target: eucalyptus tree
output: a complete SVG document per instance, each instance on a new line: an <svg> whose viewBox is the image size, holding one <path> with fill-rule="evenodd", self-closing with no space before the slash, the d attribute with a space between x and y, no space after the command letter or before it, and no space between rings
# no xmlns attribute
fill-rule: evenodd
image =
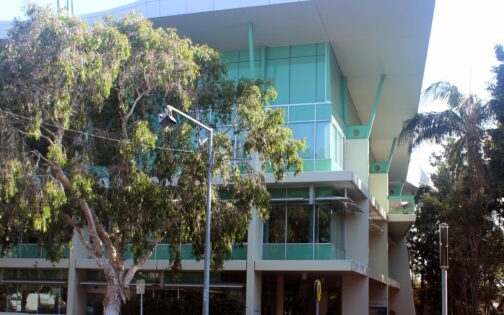
<svg viewBox="0 0 504 315"><path fill-rule="evenodd" d="M232 245L243 240L254 207L262 219L268 217L269 197L265 181L266 168L272 169L276 180L281 180L286 170L300 171L303 166L297 152L305 147L303 142L291 139L292 132L283 126L283 113L277 110L264 110L276 93L267 82L241 79L237 84L226 80L226 69L215 50L179 37L174 29L154 29L152 23L136 15L129 15L118 21L110 18L91 26L80 20L30 5L27 11L28 19L14 22L0 60L0 236L4 250L17 243L20 233L30 233L46 246L51 260L61 257L63 246L75 235L104 272L107 283L104 305L104 314L118 314L134 275L150 257L159 242L168 240L172 243L192 242L194 255L199 258L203 256L208 147L204 131L182 119L174 126L160 125L156 117L168 104L188 112L212 127L223 126L214 138L214 155L213 175L221 179L221 188L231 191L232 199L221 200L216 189L212 189L212 266L218 268L229 255ZM171 257L174 267L180 266L179 246L171 246ZM127 249L131 251L135 261L128 269L125 263Z"/></svg>
<svg viewBox="0 0 504 315"><path fill-rule="evenodd" d="M451 138L452 142L445 148L445 158L452 169L452 175L454 179L453 197L457 199L457 214L464 220L458 220L458 224L463 224L464 236L460 241L465 243L467 247L468 268L467 268L471 297L468 307L473 315L478 312L479 292L481 277L481 245L483 234L483 222L488 215L488 208L490 201L488 194L488 185L483 154L483 146L487 136L485 124L489 121L490 117L489 111L476 96L471 95L464 97L458 88L446 82L439 82L430 86L425 92L424 96L427 100L443 102L448 109L438 112L418 113L412 118L405 121L399 139L402 143L410 141L410 149L414 148L423 142L430 141L441 143Z"/></svg>

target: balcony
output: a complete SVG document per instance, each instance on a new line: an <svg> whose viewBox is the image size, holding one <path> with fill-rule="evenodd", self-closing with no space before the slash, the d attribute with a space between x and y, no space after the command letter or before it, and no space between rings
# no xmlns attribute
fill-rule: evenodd
<svg viewBox="0 0 504 315"><path fill-rule="evenodd" d="M31 244L20 244L9 249L2 258L14 258L35 259L46 259L47 255L47 250L45 246L40 246L37 244L29 243ZM69 258L70 252L68 245L64 245L64 251L62 259Z"/></svg>
<svg viewBox="0 0 504 315"><path fill-rule="evenodd" d="M389 196L389 214L415 214L416 205L415 203L414 196L412 195L408 195L404 196Z"/></svg>
<svg viewBox="0 0 504 315"><path fill-rule="evenodd" d="M265 243L263 246L263 260L343 260L345 257L345 252L335 244L329 243Z"/></svg>
<svg viewBox="0 0 504 315"><path fill-rule="evenodd" d="M170 244L158 244L154 252L150 258L152 260L170 260ZM242 245L233 245L232 251L229 260L246 260L247 256L247 243ZM196 260L192 252L192 244L178 244L182 260ZM133 256L129 248L128 249L125 254L125 259L133 259Z"/></svg>
<svg viewBox="0 0 504 315"><path fill-rule="evenodd" d="M415 212L416 206L414 196L410 195L405 196L389 196L389 213L388 211L389 233L390 237L395 241L402 239L409 229L411 225L415 222L416 216Z"/></svg>

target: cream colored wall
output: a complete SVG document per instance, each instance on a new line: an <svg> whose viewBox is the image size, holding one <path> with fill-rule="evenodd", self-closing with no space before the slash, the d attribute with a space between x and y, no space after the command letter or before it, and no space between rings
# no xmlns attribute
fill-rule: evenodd
<svg viewBox="0 0 504 315"><path fill-rule="evenodd" d="M388 177L389 177L387 173L375 173L369 175L369 189L371 193L376 199L383 209L388 212L389 203L388 200L389 192Z"/></svg>
<svg viewBox="0 0 504 315"><path fill-rule="evenodd" d="M404 238L396 244L391 244L389 251L389 263L390 261L389 270L390 277L396 280L400 283L400 291L393 290L389 299L389 309L394 310L396 314L405 315L414 315L415 313L412 284L410 276L408 251L405 238Z"/></svg>
<svg viewBox="0 0 504 315"><path fill-rule="evenodd" d="M369 314L369 279L368 277L351 274L346 274L342 276L342 314L349 315L360 315Z"/></svg>
<svg viewBox="0 0 504 315"><path fill-rule="evenodd" d="M353 171L366 187L369 187L369 139L347 139L346 143L346 147L345 170Z"/></svg>

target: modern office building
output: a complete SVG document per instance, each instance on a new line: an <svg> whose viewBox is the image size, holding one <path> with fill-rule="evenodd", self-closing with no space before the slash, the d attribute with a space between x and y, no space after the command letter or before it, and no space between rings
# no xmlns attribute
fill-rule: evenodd
<svg viewBox="0 0 504 315"><path fill-rule="evenodd" d="M232 303L244 305L246 314L315 314L313 286L317 278L323 283L319 314L393 314L406 315L415 313L405 236L415 218L415 207L410 187L404 188L409 159L406 146L397 146L396 139L404 121L415 114L418 106L435 0L141 0L112 10L82 16L91 23L106 13L119 17L133 10L140 12L160 27L173 26L197 43L206 43L222 52L223 59L228 65L230 78L263 77L274 81L279 96L270 106L284 108L286 123L297 137L307 139L307 150L301 153L304 160L304 171L296 177L288 175L283 183L275 183L271 175L272 212L269 221L265 223L256 218L251 220L246 244L234 248L231 259L225 262L223 270L212 275L211 290L222 305L222 315ZM53 264L40 258L35 244L20 245L10 253L10 258L0 258L0 312L53 313L82 315L97 314L104 289L104 281L100 270L76 241L65 259ZM178 312L199 314L200 306L192 308L188 302L201 299L202 263L193 259L190 245L181 245L183 274L173 278L168 266L168 245L161 244L138 276L146 279L146 314L166 314L167 305L179 305ZM133 289L124 314L137 313L138 300Z"/></svg>

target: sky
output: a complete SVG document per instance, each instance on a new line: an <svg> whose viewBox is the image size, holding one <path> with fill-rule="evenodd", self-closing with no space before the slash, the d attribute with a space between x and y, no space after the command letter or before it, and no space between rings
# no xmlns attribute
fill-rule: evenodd
<svg viewBox="0 0 504 315"><path fill-rule="evenodd" d="M497 44L504 44L504 20L502 16L504 9L504 0L437 0L435 10L425 70L422 91L433 83L440 81L447 81L457 86L465 94L474 94L484 100L488 100L490 96L487 89L493 78L492 68L496 63L494 48ZM426 144L419 147L413 151L407 180L417 185L420 179L420 167L428 174L435 170L430 166L429 159L433 151L439 151L441 147L430 144ZM419 111L423 112L444 110L442 104L426 104L420 103Z"/></svg>
<svg viewBox="0 0 504 315"><path fill-rule="evenodd" d="M448 81L457 86L465 94L475 94L484 100L490 98L487 89L493 78L492 68L495 64L494 47L498 44L504 44L504 19L502 15L504 11L504 0L437 0L435 10L422 90L435 82L442 81ZM434 171L429 165L429 159L432 152L439 151L439 147L431 144L426 144L416 149L412 156L407 180L417 185L420 179L420 167L428 174ZM129 3L134 0L74 0L74 14L82 14L105 10ZM22 8L27 2L23 0L1 0L3 5L0 11L0 21L10 20L15 17L22 17ZM443 106L439 104L421 104L419 111L443 110ZM38 4L56 7L57 0L33 0ZM67 0L59 0L63 5ZM403 0L407 1L423 1L421 0Z"/></svg>

